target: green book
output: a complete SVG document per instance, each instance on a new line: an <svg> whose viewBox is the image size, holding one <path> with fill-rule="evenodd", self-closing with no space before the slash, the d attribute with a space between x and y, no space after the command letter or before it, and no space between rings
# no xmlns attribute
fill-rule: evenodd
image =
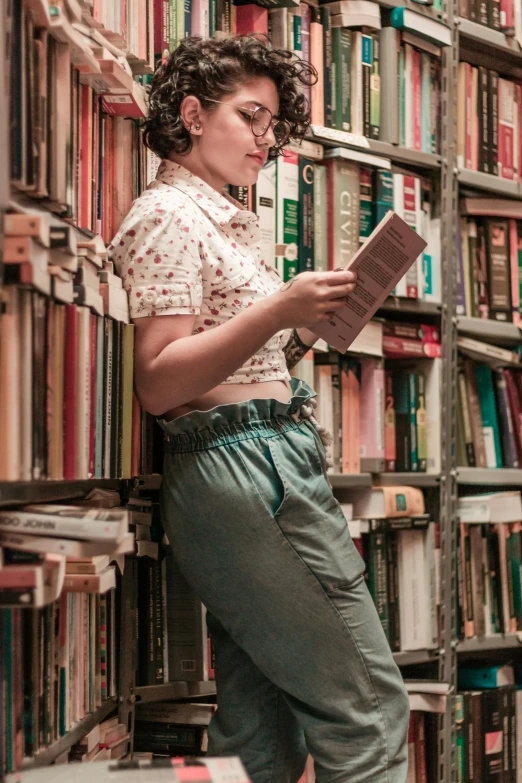
<svg viewBox="0 0 522 783"><path fill-rule="evenodd" d="M388 618L389 636L388 638L391 650L395 652L400 651L401 647L400 638L400 620L399 587L398 556L397 547L397 536L393 534L387 536L386 545L387 566L388 588Z"/></svg>
<svg viewBox="0 0 522 783"><path fill-rule="evenodd" d="M370 168L361 167L359 171L360 200L359 242L361 246L371 234L374 228L374 212L372 198L373 193L372 180L372 172Z"/></svg>
<svg viewBox="0 0 522 783"><path fill-rule="evenodd" d="M517 630L522 630L522 596L521 573L521 540L520 523L515 523L510 526L511 530L507 543L508 566L511 570L514 615L517 622Z"/></svg>
<svg viewBox="0 0 522 783"><path fill-rule="evenodd" d="M486 463L488 468L498 468L503 466L498 419L493 385L492 372L487 365L476 363L476 369L477 387L479 398L486 455Z"/></svg>
<svg viewBox="0 0 522 783"><path fill-rule="evenodd" d="M380 52L379 35L375 34L371 36L373 40L372 55L372 62L370 74L370 93L369 97L370 103L370 138L379 139L380 123Z"/></svg>
<svg viewBox="0 0 522 783"><path fill-rule="evenodd" d="M417 377L414 371L409 371L408 376L409 406L409 416L411 439L411 471L419 471L417 434Z"/></svg>
<svg viewBox="0 0 522 783"><path fill-rule="evenodd" d="M464 720L464 697L462 693L457 693L455 697L455 731L456 753L456 761L457 783L466 783L465 770L466 772L465 759L465 743Z"/></svg>
<svg viewBox="0 0 522 783"><path fill-rule="evenodd" d="M416 412L417 446L418 468L419 471L425 472L427 468L427 427L425 375L421 371L417 375L417 389Z"/></svg>
<svg viewBox="0 0 522 783"><path fill-rule="evenodd" d="M387 561L386 550L386 535L383 533L370 533L368 537L369 550L368 567L368 573L369 579L368 586L387 639L389 639L388 589Z"/></svg>
<svg viewBox="0 0 522 783"><path fill-rule="evenodd" d="M393 176L391 171L383 169L376 169L374 175L374 226L378 225L385 216L389 210L393 210Z"/></svg>
<svg viewBox="0 0 522 783"><path fill-rule="evenodd" d="M296 275L299 270L298 248L299 214L299 157L295 152L285 151L284 155L278 157L276 163L277 198L276 235L276 265L283 280L287 281Z"/></svg>
<svg viewBox="0 0 522 783"><path fill-rule="evenodd" d="M351 30L335 26L332 30L332 114L333 128L346 131L351 131L351 110L350 101L351 79Z"/></svg>
<svg viewBox="0 0 522 783"><path fill-rule="evenodd" d="M314 271L314 206L313 202L314 188L314 162L299 155L299 201L298 220L299 224L298 233L298 249L299 271Z"/></svg>

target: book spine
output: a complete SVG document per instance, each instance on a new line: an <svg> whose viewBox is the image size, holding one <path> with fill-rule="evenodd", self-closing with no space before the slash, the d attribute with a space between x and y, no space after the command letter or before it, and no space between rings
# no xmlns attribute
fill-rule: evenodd
<svg viewBox="0 0 522 783"><path fill-rule="evenodd" d="M500 438L503 450L503 464L509 468L515 468L519 465L516 447L512 412L510 408L504 369L500 368L495 371L495 382L497 397L497 409L499 413Z"/></svg>
<svg viewBox="0 0 522 783"><path fill-rule="evenodd" d="M326 127L333 127L332 104L332 92L333 88L332 79L332 31L330 13L328 6L320 6L320 17L323 30L323 52L324 86L324 123Z"/></svg>
<svg viewBox="0 0 522 783"><path fill-rule="evenodd" d="M489 151L489 170L492 175L498 176L499 172L499 149L498 126L498 83L499 77L496 71L488 70L488 129Z"/></svg>
<svg viewBox="0 0 522 783"><path fill-rule="evenodd" d="M393 375L388 369L385 373L385 408L384 431L385 455L385 468L387 472L395 472L396 460L396 421L393 382Z"/></svg>
<svg viewBox="0 0 522 783"><path fill-rule="evenodd" d="M395 408L396 448L396 457L395 464L397 472L408 472L412 470L412 464L411 460L412 456L411 441L410 412L409 393L408 378L406 373L398 372L393 375L393 393Z"/></svg>
<svg viewBox="0 0 522 783"><path fill-rule="evenodd" d="M299 156L299 198L298 219L299 223L298 232L299 242L298 253L299 271L314 271L314 206L313 202L314 190L314 163L306 158Z"/></svg>
<svg viewBox="0 0 522 783"><path fill-rule="evenodd" d="M418 372L416 376L417 391L416 406L416 421L415 419L417 438L418 471L426 472L427 466L428 440L427 433L426 389L426 382L424 372Z"/></svg>
<svg viewBox="0 0 522 783"><path fill-rule="evenodd" d="M475 635L474 626L473 597L472 590L471 565L471 544L470 540L469 529L466 524L460 523L460 543L462 570L462 602L464 625L464 634L466 638L471 638Z"/></svg>
<svg viewBox="0 0 522 783"><path fill-rule="evenodd" d="M411 470L415 472L419 470L418 454L417 433L417 375L411 370L408 374L409 408L409 417L411 452Z"/></svg>
<svg viewBox="0 0 522 783"><path fill-rule="evenodd" d="M480 66L478 70L479 76L479 103L478 107L479 125L479 170L485 173L490 173L489 158L488 114L488 74L486 68Z"/></svg>
<svg viewBox="0 0 522 783"><path fill-rule="evenodd" d="M377 610L378 615L387 639L389 639L388 593L387 555L386 552L386 534L374 533L369 534L369 548L368 571L369 579L368 586Z"/></svg>
<svg viewBox="0 0 522 783"><path fill-rule="evenodd" d="M481 412L482 427L487 467L502 467L502 456L498 420L493 387L492 372L490 368L485 365L477 364L475 368L476 380Z"/></svg>
<svg viewBox="0 0 522 783"><path fill-rule="evenodd" d="M509 224L507 220L487 219L485 223L487 243L486 247L488 270L489 292L489 310L491 319L503 321L511 321L512 317L510 282L509 233Z"/></svg>
<svg viewBox="0 0 522 783"><path fill-rule="evenodd" d="M398 651L401 649L400 628L399 582L398 565L398 555L397 538L395 534L388 534L385 548L387 559L388 599L388 621L389 633L388 638L392 651Z"/></svg>
<svg viewBox="0 0 522 783"><path fill-rule="evenodd" d="M379 139L381 121L380 120L381 91L380 76L380 40L379 35L374 34L372 37L372 47L373 51L372 66L370 78L370 138Z"/></svg>
<svg viewBox="0 0 522 783"><path fill-rule="evenodd" d="M412 75L413 97L413 148L420 151L422 147L421 115L422 111L421 90L421 53L416 49L412 49Z"/></svg>

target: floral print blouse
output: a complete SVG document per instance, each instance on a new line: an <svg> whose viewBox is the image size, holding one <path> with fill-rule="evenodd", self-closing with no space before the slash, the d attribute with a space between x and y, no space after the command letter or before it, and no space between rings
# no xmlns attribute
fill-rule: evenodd
<svg viewBox="0 0 522 783"><path fill-rule="evenodd" d="M131 318L178 314L196 315L193 334L200 333L220 325L260 299L276 291L283 283L271 260L262 256L258 218L227 195L219 193L202 180L177 163L164 159L159 166L155 179L135 201L108 249L109 254L128 294ZM283 351L289 332L285 330L278 333L256 354L231 376L224 383L248 383L290 379Z"/></svg>

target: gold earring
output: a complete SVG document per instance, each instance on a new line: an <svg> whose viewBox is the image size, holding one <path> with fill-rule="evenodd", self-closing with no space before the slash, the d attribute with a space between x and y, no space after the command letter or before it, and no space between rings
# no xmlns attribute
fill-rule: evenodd
<svg viewBox="0 0 522 783"><path fill-rule="evenodd" d="M195 128L197 129L195 130L200 130L200 126L201 128L200 124L196 124Z"/></svg>

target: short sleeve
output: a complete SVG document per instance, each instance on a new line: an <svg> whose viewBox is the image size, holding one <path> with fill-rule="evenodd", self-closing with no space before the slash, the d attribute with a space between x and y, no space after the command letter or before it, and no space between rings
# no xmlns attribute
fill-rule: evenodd
<svg viewBox="0 0 522 783"><path fill-rule="evenodd" d="M108 248L109 255L128 295L130 317L134 319L146 316L180 314L199 315L202 299L202 288L201 263L194 220L182 219L171 213L161 210L152 214L139 215L131 210L115 238Z"/></svg>

